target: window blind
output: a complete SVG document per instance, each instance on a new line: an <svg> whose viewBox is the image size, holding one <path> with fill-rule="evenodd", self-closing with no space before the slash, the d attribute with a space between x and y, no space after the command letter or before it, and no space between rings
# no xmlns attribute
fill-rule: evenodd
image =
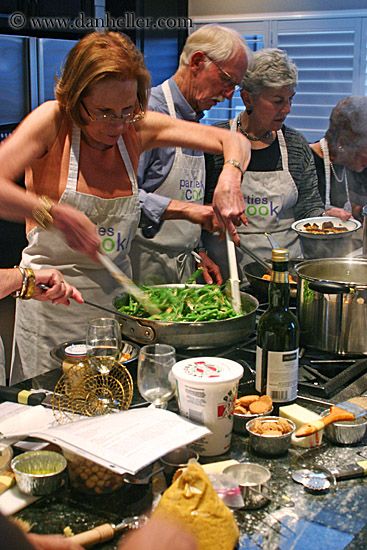
<svg viewBox="0 0 367 550"><path fill-rule="evenodd" d="M324 135L332 108L343 98L350 95L367 95L367 10L363 10L362 17L323 12L323 16L300 15L296 17L276 16L268 16L266 21L252 21L236 22L216 21L239 31L244 37L253 51L262 47L278 47L285 50L297 65L299 76L299 81L291 112L287 118L286 124L302 132L310 142L318 140ZM243 106L237 90L231 100L218 105L207 112L204 122L211 124L221 119L234 117ZM253 33L248 32L252 27ZM194 28L200 26L195 24Z"/></svg>

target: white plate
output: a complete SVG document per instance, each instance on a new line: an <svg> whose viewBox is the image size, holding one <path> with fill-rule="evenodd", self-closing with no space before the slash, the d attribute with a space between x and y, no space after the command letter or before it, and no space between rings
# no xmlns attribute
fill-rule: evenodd
<svg viewBox="0 0 367 550"><path fill-rule="evenodd" d="M298 233L301 237L305 237L313 239L338 239L349 236L356 231L361 227L361 223L354 219L350 219L344 222L341 218L333 217L322 216L320 217L316 217L308 218L296 221L291 226L292 229ZM308 232L304 229L305 224L310 223L311 225L314 223L321 227L322 223L327 221L331 221L336 228L342 226L347 228L347 231L336 233L316 234Z"/></svg>

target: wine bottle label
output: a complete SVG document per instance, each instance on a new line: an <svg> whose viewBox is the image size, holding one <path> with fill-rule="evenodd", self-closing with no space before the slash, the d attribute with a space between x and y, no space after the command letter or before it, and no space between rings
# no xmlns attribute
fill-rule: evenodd
<svg viewBox="0 0 367 550"><path fill-rule="evenodd" d="M275 403L280 402L286 402L295 400L297 396L299 349L281 352L273 351L266 352L266 361L263 361L263 350L257 345L256 356L256 390L260 393L265 393L270 396Z"/></svg>

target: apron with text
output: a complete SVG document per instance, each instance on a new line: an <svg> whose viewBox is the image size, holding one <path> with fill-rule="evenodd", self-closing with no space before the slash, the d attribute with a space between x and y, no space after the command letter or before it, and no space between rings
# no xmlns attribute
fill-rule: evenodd
<svg viewBox="0 0 367 550"><path fill-rule="evenodd" d="M297 235L291 228L291 224L295 221L293 210L298 198L298 191L288 167L288 154L282 130L278 130L277 135L279 143L283 169L268 172L245 172L241 187L246 204L245 213L248 219L248 226L240 225L237 229L241 242L264 259L269 259L271 255L271 246L264 232L271 233L280 246L288 249L290 257L303 257L302 248ZM229 275L227 254L225 241L218 242L217 237L206 232L203 241L211 259L219 265L223 277L227 279ZM254 261L241 250L236 248L237 261L241 272L245 265ZM236 132L237 124L237 117L231 125L231 130Z"/></svg>
<svg viewBox="0 0 367 550"><path fill-rule="evenodd" d="M201 226L185 220L168 220L163 223L159 232L151 239L145 239L140 228L133 241L130 255L132 264L134 281L146 284L173 283L185 282L193 272L195 264L191 252L198 244L201 236ZM174 161L170 172L165 180L155 193L172 199L203 204L205 187L205 166L204 155L194 156L184 154L181 148L176 147ZM176 118L175 108L168 81L162 83L162 88L171 117Z"/></svg>
<svg viewBox="0 0 367 550"><path fill-rule="evenodd" d="M50 358L50 349L66 341L85 339L88 320L103 316L111 316L85 304L78 304L72 299L69 306L60 305L55 306L50 302L42 302L35 300L26 301L18 300L17 304L12 366L10 383L14 384L23 379L33 377L60 365ZM137 183L129 155L122 137L118 140L118 146L132 186L132 196L105 199L78 192L77 185L80 145L80 128L73 126L68 178L66 188L60 200L83 212L97 227L103 249L127 275L131 276L131 269L128 254L132 240L135 234L140 214ZM68 282L80 290L84 299L111 308L113 297L121 293L122 288L99 263L95 263L86 255L70 248L59 231L54 228L47 231L37 226L27 236L29 244L23 251L22 265L33 269L48 268L55 268L61 271Z"/></svg>

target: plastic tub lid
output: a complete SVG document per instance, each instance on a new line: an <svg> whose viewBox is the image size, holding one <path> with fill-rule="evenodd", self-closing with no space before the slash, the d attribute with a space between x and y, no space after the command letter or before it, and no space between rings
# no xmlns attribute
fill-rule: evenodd
<svg viewBox="0 0 367 550"><path fill-rule="evenodd" d="M180 361L175 364L172 369L173 376L177 379L193 382L199 382L204 381L213 384L233 381L239 379L243 376L244 368L238 363L228 359L216 357L197 357Z"/></svg>

